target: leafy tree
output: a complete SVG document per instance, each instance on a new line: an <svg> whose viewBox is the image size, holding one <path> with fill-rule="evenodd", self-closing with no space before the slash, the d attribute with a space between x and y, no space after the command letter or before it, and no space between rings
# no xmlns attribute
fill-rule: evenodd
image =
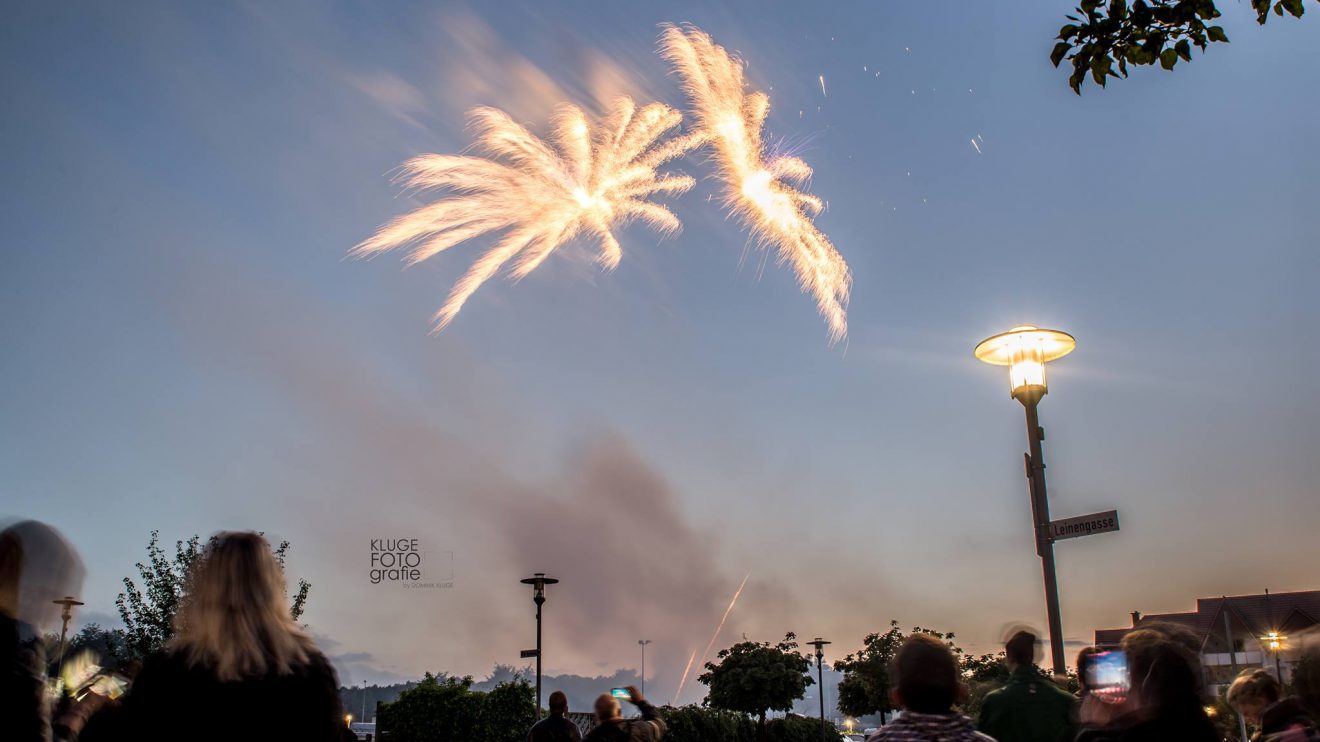
<svg viewBox="0 0 1320 742"><path fill-rule="evenodd" d="M903 633L896 620L891 620L889 629L884 633L871 633L865 637L862 649L833 664L835 671L844 671L844 678L840 681L837 692L839 710L846 715L858 717L876 713L883 713L895 710L890 698L890 666L896 653L908 635L920 633L933 636L945 642L960 660L965 653L954 643L954 634L916 627L908 634Z"/></svg>
<svg viewBox="0 0 1320 742"><path fill-rule="evenodd" d="M986 695L1007 683L1011 674L1006 663L1006 654L1001 650L998 654L964 655L961 664L961 669L969 690L968 699L964 709L967 714L974 717L978 716L983 701Z"/></svg>
<svg viewBox="0 0 1320 742"><path fill-rule="evenodd" d="M1068 83L1079 96L1088 73L1096 84L1104 87L1108 77L1127 77L1127 65L1152 65L1157 62L1166 70L1172 70L1179 60L1190 62L1193 45L1205 52L1210 42L1229 42L1222 26L1208 24L1221 16L1214 0L1133 0L1112 0L1107 4L1097 0L1081 0L1074 13L1067 16L1070 22L1061 27L1050 61L1057 67L1066 59L1072 62L1073 71ZM1265 25L1272 11L1277 16L1288 14L1299 19L1305 12L1305 0L1250 0L1259 24Z"/></svg>
<svg viewBox="0 0 1320 742"><path fill-rule="evenodd" d="M722 650L718 654L719 663L708 662L698 680L710 688L706 701L708 706L757 716L757 739L765 738L765 717L769 710L785 711L791 708L794 700L804 697L806 687L814 681L808 675L811 668L810 660L798 652L795 634L790 632L778 643L744 641Z"/></svg>
<svg viewBox="0 0 1320 742"><path fill-rule="evenodd" d="M161 649L174 635L174 616L187 594L187 584L192 567L205 553L200 537L195 535L185 541L176 541L174 557L170 560L159 544L159 532L153 529L147 548L147 561L136 563L142 584L140 588L130 576L123 579L125 590L115 599L118 611L124 623L124 649L128 656L143 658ZM292 618L296 621L304 611L310 585L305 579L298 579L298 590L293 599L290 610ZM289 541L283 541L272 549L279 566L284 567ZM213 535L207 543L207 548L218 539Z"/></svg>
<svg viewBox="0 0 1320 742"><path fill-rule="evenodd" d="M379 731L394 742L431 742L435 740L463 740L467 742L522 742L535 717L534 690L524 678L520 677L499 684L489 692L472 691L472 677L440 679L428 672L421 682L400 694L397 701L382 705L377 720Z"/></svg>
<svg viewBox="0 0 1320 742"><path fill-rule="evenodd" d="M67 637L67 642L63 656L58 653L60 634L55 631L45 635L47 675L56 675L67 660L89 650L95 658L98 665L109 668L118 668L129 657L125 646L125 635L122 629L106 629L93 622L85 625L74 635Z"/></svg>
<svg viewBox="0 0 1320 742"><path fill-rule="evenodd" d="M766 739L770 742L819 742L823 739L835 742L842 740L842 735L832 724L827 729L823 738L821 731L821 724L818 718L792 715L772 720L766 726Z"/></svg>
<svg viewBox="0 0 1320 742"><path fill-rule="evenodd" d="M488 742L522 742L526 739L527 730L536 720L535 690L524 677L518 677L511 681L502 682L484 694L483 731Z"/></svg>
<svg viewBox="0 0 1320 742"><path fill-rule="evenodd" d="M666 707L662 712L667 728L664 742L752 742L756 732L753 722L744 714L718 709L704 708L695 704L681 707ZM814 732L819 738L818 727Z"/></svg>

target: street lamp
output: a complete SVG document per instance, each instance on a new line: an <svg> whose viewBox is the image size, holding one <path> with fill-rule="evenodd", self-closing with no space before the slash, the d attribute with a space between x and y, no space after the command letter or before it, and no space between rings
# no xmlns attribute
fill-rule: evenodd
<svg viewBox="0 0 1320 742"><path fill-rule="evenodd" d="M646 639L642 639L637 641L641 649L641 674L640 681L641 687L640 689L643 696L645 696L645 680L646 676L645 669L645 652L646 646L653 640Z"/></svg>
<svg viewBox="0 0 1320 742"><path fill-rule="evenodd" d="M1042 449L1044 430L1038 423L1037 404L1047 392L1046 363L1063 357L1075 349L1075 339L1067 333L1024 325L986 339L976 346L974 353L979 360L993 365L1008 366L1011 396L1024 405L1030 451L1025 457L1037 553L1042 559L1053 668L1055 675L1063 675L1066 668L1052 536L1048 533L1050 521Z"/></svg>
<svg viewBox="0 0 1320 742"><path fill-rule="evenodd" d="M67 629L72 616L72 606L83 606L84 603L77 600L71 596L66 597L52 601L54 604L63 606L61 615L62 621L62 627L59 648L58 661L63 662L66 647Z"/></svg>
<svg viewBox="0 0 1320 742"><path fill-rule="evenodd" d="M536 718L540 720L541 702L542 647L542 606L546 600L544 588L547 585L557 584L559 580L546 577L544 573L534 573L533 577L521 580L522 584L532 585L534 590L534 602L536 607Z"/></svg>
<svg viewBox="0 0 1320 742"><path fill-rule="evenodd" d="M1276 662L1276 677L1280 684L1284 682L1281 669L1280 653L1284 648L1284 643L1287 637L1276 630L1270 630L1261 640L1273 654Z"/></svg>
<svg viewBox="0 0 1320 742"><path fill-rule="evenodd" d="M824 698L825 690L823 682L823 646L832 643L818 637L805 643L815 647L815 655L817 663L821 729L821 738L823 742L826 738L825 703Z"/></svg>

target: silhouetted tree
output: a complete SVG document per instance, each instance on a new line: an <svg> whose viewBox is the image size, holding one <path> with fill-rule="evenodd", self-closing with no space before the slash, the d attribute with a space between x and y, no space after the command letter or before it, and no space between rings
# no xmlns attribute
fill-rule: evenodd
<svg viewBox="0 0 1320 742"><path fill-rule="evenodd" d="M1320 649L1312 649L1305 652L1299 657L1294 666L1291 679L1292 691L1311 714L1320 720Z"/></svg>
<svg viewBox="0 0 1320 742"><path fill-rule="evenodd" d="M400 694L397 701L382 705L377 719L378 731L394 742L430 742L434 740L463 740L467 742L521 742L535 718L534 690L523 677L498 684L488 692L472 691L472 677L440 679L428 672L421 682Z"/></svg>
<svg viewBox="0 0 1320 742"><path fill-rule="evenodd" d="M863 647L857 652L849 655L833 664L834 670L845 672L838 686L838 709L846 715L855 717L878 713L884 713L895 710L890 699L890 665L898 649L909 634L904 634L896 620L891 620L889 629L884 633L871 633L864 638ZM962 663L965 654L954 642L954 634L940 632L915 626L910 634L922 633L933 636L945 642Z"/></svg>
<svg viewBox="0 0 1320 742"><path fill-rule="evenodd" d="M798 652L795 634L789 632L780 643L743 641L719 652L718 663L708 662L698 680L710 688L706 701L710 707L750 714L757 717L758 738L763 740L765 733L765 718L768 711L785 711L791 708L794 701L804 696L806 687L814 681L808 676L811 666L810 659Z"/></svg>
<svg viewBox="0 0 1320 742"><path fill-rule="evenodd" d="M1073 70L1068 83L1079 96L1088 73L1096 84L1104 87L1108 77L1127 77L1129 65L1152 65L1157 62L1166 70L1172 70L1179 60L1190 62L1193 45L1205 52L1210 42L1229 42L1222 26L1208 24L1221 16L1214 0L1114 0L1107 3L1096 0L1082 0L1073 14L1066 16L1070 22L1061 27L1050 61L1057 67L1066 59L1071 61ZM1251 7L1256 12L1258 24L1265 24L1271 13L1299 18L1304 14L1305 0L1251 0Z"/></svg>
<svg viewBox="0 0 1320 742"><path fill-rule="evenodd" d="M120 593L115 601L124 625L124 647L127 655L142 658L161 649L174 634L173 618L186 595L189 575L193 566L205 553L200 537L195 535L185 541L176 541L174 558L170 560L159 544L159 532L153 529L147 548L147 561L135 564L142 583L140 587L131 577L124 577L125 592ZM290 611L296 621L304 611L311 583L299 578L298 589L292 601ZM284 567L289 541L283 541L271 549L280 566ZM217 539L212 535L207 547Z"/></svg>

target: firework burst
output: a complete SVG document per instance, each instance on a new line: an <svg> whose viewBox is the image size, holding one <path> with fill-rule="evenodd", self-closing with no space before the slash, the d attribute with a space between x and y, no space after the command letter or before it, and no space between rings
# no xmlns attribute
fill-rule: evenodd
<svg viewBox="0 0 1320 742"><path fill-rule="evenodd" d="M700 134L659 140L681 123L681 113L656 102L639 108L631 99L621 98L594 132L584 111L567 104L556 114L551 142L541 140L497 108L474 108L470 118L478 156L428 154L413 158L401 167L400 183L419 192L446 191L444 198L390 221L349 253L357 258L409 247L405 262L413 265L468 240L497 232L502 235L460 278L434 317L437 332L447 327L474 292L507 265L514 281L527 276L558 248L580 236L596 239L599 245L598 263L608 271L618 265L622 252L613 229L635 220L668 234L679 231L681 223L667 207L647 199L653 196L682 194L695 183L685 175L659 173L657 168L701 142Z"/></svg>
<svg viewBox="0 0 1320 742"><path fill-rule="evenodd" d="M790 263L804 292L811 293L829 328L831 343L847 336L846 310L851 286L851 270L825 234L815 226L813 219L823 208L822 200L799 189L811 177L811 168L797 156L769 156L761 135L769 107L769 98L762 92L747 93L742 64L704 32L692 27L668 26L661 35L660 54L673 65L691 102L697 128L713 145L713 158L724 186L723 201L762 246L774 246L779 263Z"/></svg>

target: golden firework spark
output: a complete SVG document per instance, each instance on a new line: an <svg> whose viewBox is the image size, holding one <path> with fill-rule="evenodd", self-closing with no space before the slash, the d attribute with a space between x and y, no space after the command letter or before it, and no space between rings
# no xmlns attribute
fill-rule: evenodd
<svg viewBox="0 0 1320 742"><path fill-rule="evenodd" d="M411 247L404 261L411 266L470 239L497 232L503 236L466 271L435 315L436 331L446 328L477 289L513 260L509 273L515 281L527 276L558 248L581 235L597 239L600 247L597 262L608 271L618 265L622 251L612 229L635 219L667 234L680 230L680 221L664 206L647 199L658 194L680 194L691 188L695 181L684 175L657 173L657 168L699 143L700 136L679 136L658 144L660 138L680 124L681 112L654 102L638 109L632 99L620 98L595 132L585 113L578 106L562 105L554 121L551 143L541 140L497 108L474 108L470 117L479 156L427 154L404 163L399 181L416 191L446 190L444 198L390 221L349 253L356 257L366 257L397 248Z"/></svg>
<svg viewBox="0 0 1320 742"><path fill-rule="evenodd" d="M713 145L714 159L724 186L724 202L762 246L775 246L779 263L788 262L794 270L801 288L813 296L828 326L832 343L847 335L846 311L851 285L851 270L825 234L815 226L813 219L824 208L821 200L797 188L811 177L811 168L800 158L784 155L768 157L761 133L769 108L769 97L761 91L747 93L742 64L698 28L670 26L661 33L660 54L674 66L691 101L697 128Z"/></svg>

